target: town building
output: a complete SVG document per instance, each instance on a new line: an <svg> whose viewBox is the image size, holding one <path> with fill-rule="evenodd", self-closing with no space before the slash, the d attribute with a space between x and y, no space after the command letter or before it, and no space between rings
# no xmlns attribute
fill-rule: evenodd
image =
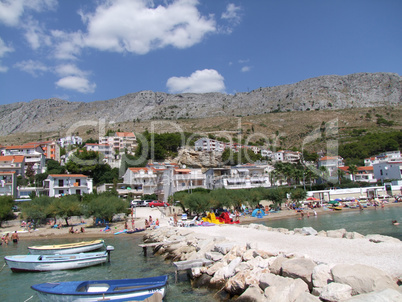
<svg viewBox="0 0 402 302"><path fill-rule="evenodd" d="M21 155L9 155L7 156L0 156L0 172L6 172L11 171L15 172L16 176L20 176L20 175L24 177L25 165L25 157Z"/></svg>
<svg viewBox="0 0 402 302"><path fill-rule="evenodd" d="M59 197L67 195L76 195L91 194L93 191L93 186L92 179L85 175L81 174L50 174L44 182L44 190L45 194L51 197Z"/></svg>
<svg viewBox="0 0 402 302"><path fill-rule="evenodd" d="M383 162L375 164L373 166L374 173L374 177L378 180L384 181L395 180L401 180L402 178L402 161L398 162L394 161L391 161L387 162Z"/></svg>
<svg viewBox="0 0 402 302"><path fill-rule="evenodd" d="M17 198L17 183L16 172L14 171L1 171L0 174L0 196L10 196L14 198Z"/></svg>
<svg viewBox="0 0 402 302"><path fill-rule="evenodd" d="M117 132L113 134L115 135L109 136L99 137L99 144L107 144L113 149L115 153L121 153L125 151L126 150L130 153L134 153L137 146L136 135L132 132Z"/></svg>
<svg viewBox="0 0 402 302"><path fill-rule="evenodd" d="M60 147L65 148L69 147L67 146L72 146L81 145L83 142L82 138L78 136L74 136L68 136L61 138L58 140Z"/></svg>
<svg viewBox="0 0 402 302"><path fill-rule="evenodd" d="M35 174L44 173L45 169L46 158L43 149L39 143L26 143L28 144L13 146L9 146L5 147L3 155L8 156L15 156L17 155L24 156L25 160L25 173L31 166Z"/></svg>

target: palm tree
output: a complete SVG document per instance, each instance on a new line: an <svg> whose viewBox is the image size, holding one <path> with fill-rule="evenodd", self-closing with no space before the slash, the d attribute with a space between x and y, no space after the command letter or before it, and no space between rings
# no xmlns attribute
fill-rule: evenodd
<svg viewBox="0 0 402 302"><path fill-rule="evenodd" d="M348 167L348 171L352 174L352 178L354 182L355 180L355 174L357 173L358 169L356 165L351 165Z"/></svg>

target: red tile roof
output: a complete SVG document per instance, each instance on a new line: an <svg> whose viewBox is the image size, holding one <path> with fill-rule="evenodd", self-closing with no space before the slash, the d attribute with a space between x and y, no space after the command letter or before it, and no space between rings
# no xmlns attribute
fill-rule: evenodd
<svg viewBox="0 0 402 302"><path fill-rule="evenodd" d="M52 174L48 175L51 176L55 178L56 177L65 177L72 178L83 177L87 178L88 176L81 174Z"/></svg>
<svg viewBox="0 0 402 302"><path fill-rule="evenodd" d="M20 155L8 155L6 156L0 156L0 161L12 161L16 163L22 163L24 160L24 156Z"/></svg>

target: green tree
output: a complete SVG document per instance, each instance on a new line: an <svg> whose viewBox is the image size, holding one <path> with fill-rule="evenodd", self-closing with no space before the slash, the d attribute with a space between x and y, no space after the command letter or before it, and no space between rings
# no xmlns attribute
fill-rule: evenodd
<svg viewBox="0 0 402 302"><path fill-rule="evenodd" d="M51 213L65 220L67 226L69 226L68 219L72 216L78 216L82 215L82 211L80 202L77 195L68 195L58 198L56 198L53 202L51 207L50 208L53 212Z"/></svg>
<svg viewBox="0 0 402 302"><path fill-rule="evenodd" d="M199 193L192 193L194 194L189 194L182 202L184 207L189 209L190 211L198 213L202 213L202 212L210 210L211 206L210 199L208 195L209 194Z"/></svg>
<svg viewBox="0 0 402 302"><path fill-rule="evenodd" d="M60 165L60 163L54 160L50 159L46 161L46 170L47 174L65 174L66 170L66 168Z"/></svg>
<svg viewBox="0 0 402 302"><path fill-rule="evenodd" d="M46 196L41 196L33 198L30 202L28 202L22 203L21 205L22 215L27 219L33 219L38 222L43 222L46 218L55 217L51 211L52 211L52 207L51 206L54 199L50 197Z"/></svg>
<svg viewBox="0 0 402 302"><path fill-rule="evenodd" d="M2 226L2 222L8 219L12 219L13 218L13 214L12 209L14 202L12 197L10 196L0 196L0 227Z"/></svg>
<svg viewBox="0 0 402 302"><path fill-rule="evenodd" d="M82 207L82 212L85 217L92 217L104 219L110 222L115 214L122 213L126 213L129 206L128 202L113 195L107 192L105 193L99 194L95 196L91 199L84 200Z"/></svg>
<svg viewBox="0 0 402 302"><path fill-rule="evenodd" d="M279 188L273 188L275 189L271 189L267 190L265 197L264 195L264 199L266 199L272 201L275 208L279 207L280 208L282 203L285 199L286 198L286 194L285 191Z"/></svg>
<svg viewBox="0 0 402 302"><path fill-rule="evenodd" d="M290 194L290 198L295 202L296 202L296 206L299 207L301 203L299 202L306 199L307 193L305 190L298 188L293 190L292 190Z"/></svg>
<svg viewBox="0 0 402 302"><path fill-rule="evenodd" d="M353 181L355 181L355 174L357 173L358 169L356 165L351 165L348 167L348 171L351 173Z"/></svg>

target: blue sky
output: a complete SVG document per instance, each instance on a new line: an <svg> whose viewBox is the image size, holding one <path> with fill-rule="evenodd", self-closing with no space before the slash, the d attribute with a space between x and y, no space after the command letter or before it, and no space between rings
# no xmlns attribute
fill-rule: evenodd
<svg viewBox="0 0 402 302"><path fill-rule="evenodd" d="M221 92L231 94L250 91L257 88L293 83L316 76L332 74L343 75L360 72L390 72L402 74L402 0L235 0L231 1L221 0L85 0L0 0L0 104L5 104L57 97L65 100L86 102L109 99L144 90L172 93L197 92Z"/></svg>

